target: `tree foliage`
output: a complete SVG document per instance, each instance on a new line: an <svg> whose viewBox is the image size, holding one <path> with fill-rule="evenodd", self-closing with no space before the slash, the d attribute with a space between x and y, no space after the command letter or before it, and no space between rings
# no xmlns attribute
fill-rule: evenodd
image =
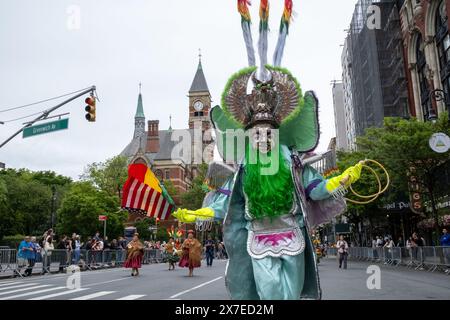
<svg viewBox="0 0 450 320"><path fill-rule="evenodd" d="M98 163L94 163L87 166L84 173L80 178L85 181L90 181L94 185L105 192L111 195L117 195L120 199L122 188L126 181L128 176L127 167L127 158L122 156L117 156L102 162Z"/></svg>
<svg viewBox="0 0 450 320"><path fill-rule="evenodd" d="M429 145L429 140L434 133L439 132L450 134L450 128L447 114L443 113L436 123L416 121L416 119L408 120L397 118L385 118L384 126L380 128L369 128L363 136L357 138L358 152L338 154L340 169L353 165L358 161L367 158L376 160L383 164L389 172L391 180L390 188L378 201L368 206L359 206L349 205L350 211L359 211L363 210L368 214L384 203L388 202L408 199L409 195L408 184L411 166L415 168L414 174L421 186L421 191L426 199L433 199L435 195L435 181L438 167L450 159L449 153L441 154L432 151ZM363 194L371 194L377 191L377 186L374 182L374 178L367 174L354 187ZM377 169L378 173L382 175L382 171Z"/></svg>
<svg viewBox="0 0 450 320"><path fill-rule="evenodd" d="M98 230L103 234L103 222L98 221L98 215L105 215L108 217L107 224L107 234L110 239L117 237L123 234L123 225L127 218L127 214L120 211L117 205L118 201L117 196L113 196L102 190L99 190L89 182L78 182L73 184L62 201L62 205L58 211L58 219L57 232L61 234L71 234L74 232L83 236L93 235Z"/></svg>

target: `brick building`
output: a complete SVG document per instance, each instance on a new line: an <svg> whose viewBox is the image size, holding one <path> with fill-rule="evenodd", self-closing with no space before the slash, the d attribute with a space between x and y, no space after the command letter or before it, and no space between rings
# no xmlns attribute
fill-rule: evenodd
<svg viewBox="0 0 450 320"><path fill-rule="evenodd" d="M445 101L437 101L431 92L437 89L443 90L450 96L450 47L449 22L448 18L450 6L450 0L404 0L400 12L403 44L405 51L405 58L407 67L408 89L411 113L420 120L425 121L431 120L436 116L447 109Z"/></svg>
<svg viewBox="0 0 450 320"><path fill-rule="evenodd" d="M197 173L199 163L212 161L214 145L212 138L208 131L211 127L209 116L212 100L204 74L201 59L188 94L188 106L186 110L188 114L188 128L181 130L174 130L170 127L164 130L159 127L159 120L154 119L146 121L144 111L143 96L139 92L135 121L134 137L120 154L129 158L129 163L141 163L147 165L161 182L171 181L178 192L178 196L173 197L176 204L180 203L180 195L189 189L193 179ZM182 152L180 156L174 150L179 141L178 137L184 133L191 137L191 156L187 158ZM131 214L128 223L140 220L141 216ZM196 141L200 148L193 149ZM202 155L198 155L201 150Z"/></svg>

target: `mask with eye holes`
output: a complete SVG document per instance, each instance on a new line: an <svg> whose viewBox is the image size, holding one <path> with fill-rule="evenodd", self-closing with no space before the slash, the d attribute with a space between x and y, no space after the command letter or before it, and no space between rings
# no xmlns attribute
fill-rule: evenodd
<svg viewBox="0 0 450 320"><path fill-rule="evenodd" d="M276 144L275 137L275 129L272 125L268 124L258 124L253 127L250 131L251 143L254 150L257 150L263 154L267 154L268 153L275 148Z"/></svg>

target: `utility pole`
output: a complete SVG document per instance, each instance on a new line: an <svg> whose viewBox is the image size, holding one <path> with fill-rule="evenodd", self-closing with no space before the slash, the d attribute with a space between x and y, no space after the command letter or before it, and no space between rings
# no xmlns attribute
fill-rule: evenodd
<svg viewBox="0 0 450 320"><path fill-rule="evenodd" d="M0 145L0 149L1 148L18 135L26 128L31 126L36 122L41 120L45 120L51 113L70 102L88 93L92 93L96 90L96 86L93 86L89 88L68 99L54 107L48 110L43 111L43 113L32 121L28 123L23 127L15 133Z"/></svg>
<svg viewBox="0 0 450 320"><path fill-rule="evenodd" d="M53 184L52 186L52 195L51 212L51 229L54 230L55 218L55 210L56 192L56 188Z"/></svg>

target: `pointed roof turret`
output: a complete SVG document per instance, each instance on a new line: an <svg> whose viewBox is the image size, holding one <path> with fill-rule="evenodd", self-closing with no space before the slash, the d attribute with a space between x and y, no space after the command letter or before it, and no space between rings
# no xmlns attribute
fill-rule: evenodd
<svg viewBox="0 0 450 320"><path fill-rule="evenodd" d="M203 71L201 60L201 54L199 54L199 62L197 70L189 92L191 93L196 92L209 92L209 89Z"/></svg>
<svg viewBox="0 0 450 320"><path fill-rule="evenodd" d="M139 93L137 107L135 118L145 118L143 107L143 104L141 90L141 82L139 85Z"/></svg>

